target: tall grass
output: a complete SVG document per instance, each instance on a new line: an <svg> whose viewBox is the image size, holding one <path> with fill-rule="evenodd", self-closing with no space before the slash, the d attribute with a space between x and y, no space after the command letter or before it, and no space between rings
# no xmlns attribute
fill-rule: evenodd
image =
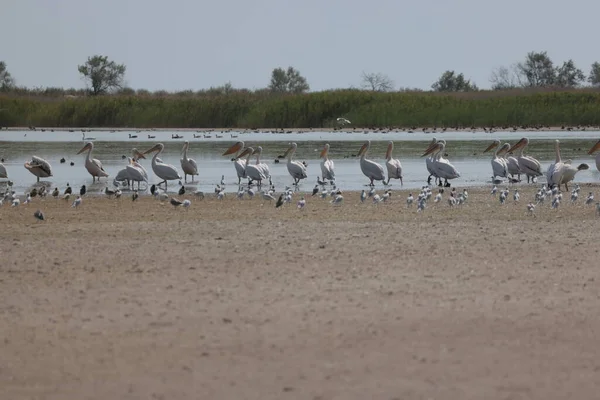
<svg viewBox="0 0 600 400"><path fill-rule="evenodd" d="M466 93L446 94L427 92L403 92L383 93L354 90L334 90L295 95L272 95L264 91L235 90L230 92L211 90L200 92L184 92L176 94L142 92L94 97L77 94L62 95L54 89L39 93L0 93L0 126L90 127L181 128L320 128L336 126L336 118L342 116L352 121L352 126L367 127L422 127L521 126L600 125L600 91L591 89L566 91L541 90L483 91Z"/></svg>

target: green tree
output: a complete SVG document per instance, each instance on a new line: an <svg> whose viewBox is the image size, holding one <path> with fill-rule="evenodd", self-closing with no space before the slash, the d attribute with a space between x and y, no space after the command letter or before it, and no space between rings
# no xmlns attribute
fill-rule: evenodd
<svg viewBox="0 0 600 400"><path fill-rule="evenodd" d="M568 61L564 62L562 66L558 67L556 70L556 78L555 85L562 87L568 87L570 88L578 86L585 81L585 76L582 70L576 67L573 60L569 59Z"/></svg>
<svg viewBox="0 0 600 400"><path fill-rule="evenodd" d="M287 71L282 68L275 68L272 72L271 81L268 88L271 92L280 93L303 93L309 90L310 88L306 80L297 70L292 67L288 67Z"/></svg>
<svg viewBox="0 0 600 400"><path fill-rule="evenodd" d="M465 79L463 73L457 74L453 71L448 70L444 72L440 78L431 86L433 90L440 92L462 92L477 91L478 87L473 83L469 80Z"/></svg>
<svg viewBox="0 0 600 400"><path fill-rule="evenodd" d="M394 90L394 82L387 75L380 73L367 73L363 71L361 75L361 87L367 90L383 92L388 92Z"/></svg>
<svg viewBox="0 0 600 400"><path fill-rule="evenodd" d="M526 57L525 61L521 62L517 64L517 70L524 78L524 86L533 87L538 87L551 86L555 84L557 80L557 69L555 69L552 61L547 54L547 52L529 52Z"/></svg>
<svg viewBox="0 0 600 400"><path fill-rule="evenodd" d="M78 70L91 88L91 93L94 95L99 95L107 93L112 90L119 89L123 87L126 68L125 64L118 64L113 61L109 61L106 56L94 55L96 56L89 57L85 64L78 66Z"/></svg>
<svg viewBox="0 0 600 400"><path fill-rule="evenodd" d="M588 81L591 85L596 86L600 86L600 63L598 62L594 62L591 67L591 70L588 79Z"/></svg>
<svg viewBox="0 0 600 400"><path fill-rule="evenodd" d="M8 72L6 64L4 61L0 61L0 88L1 90L5 90L10 88L14 86L14 80L9 72Z"/></svg>

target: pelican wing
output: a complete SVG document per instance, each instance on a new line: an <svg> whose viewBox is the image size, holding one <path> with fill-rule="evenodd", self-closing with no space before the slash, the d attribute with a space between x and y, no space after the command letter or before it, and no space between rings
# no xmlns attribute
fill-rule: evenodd
<svg viewBox="0 0 600 400"><path fill-rule="evenodd" d="M397 159L391 159L386 161L386 166L388 173L388 177L396 179L400 179L402 175L402 166L399 160Z"/></svg>
<svg viewBox="0 0 600 400"><path fill-rule="evenodd" d="M264 174L262 169L255 165L247 165L246 168L245 173L246 171L246 176L254 180L264 180L267 178Z"/></svg>
<svg viewBox="0 0 600 400"><path fill-rule="evenodd" d="M1 162L0 164L0 178L8 178L7 172L5 167Z"/></svg>
<svg viewBox="0 0 600 400"><path fill-rule="evenodd" d="M326 159L321 161L321 166L322 176L324 179L333 180L335 176L334 167L334 163L331 159Z"/></svg>
<svg viewBox="0 0 600 400"><path fill-rule="evenodd" d="M306 167L302 164L298 162L294 161L292 161L287 164L288 171L293 178L298 179L303 179L307 178Z"/></svg>
<svg viewBox="0 0 600 400"><path fill-rule="evenodd" d="M361 158L360 163L361 170L365 176L366 176L370 179L377 180L385 180L384 171L383 167L379 164L373 161Z"/></svg>
<svg viewBox="0 0 600 400"><path fill-rule="evenodd" d="M493 174L494 177L502 177L506 178L508 175L508 170L507 163L504 159L500 158L496 157L498 158L493 159L491 163L492 164Z"/></svg>
<svg viewBox="0 0 600 400"><path fill-rule="evenodd" d="M103 168L102 162L100 160L96 159L92 159L92 162L96 165L98 169L104 172L106 172Z"/></svg>
<svg viewBox="0 0 600 400"><path fill-rule="evenodd" d="M141 181L147 182L147 177L145 177L143 173L137 167L133 165L127 165L126 168L129 179L138 182L143 182Z"/></svg>
<svg viewBox="0 0 600 400"><path fill-rule="evenodd" d="M160 178L168 180L172 180L181 179L178 170L172 165L158 162L153 165L153 170L156 175Z"/></svg>

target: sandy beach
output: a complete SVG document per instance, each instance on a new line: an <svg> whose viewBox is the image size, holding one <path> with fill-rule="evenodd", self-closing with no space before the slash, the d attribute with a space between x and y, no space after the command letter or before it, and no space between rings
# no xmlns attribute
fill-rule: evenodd
<svg viewBox="0 0 600 400"><path fill-rule="evenodd" d="M359 193L344 193L344 203L337 208L325 200L308 196L304 211L294 206L300 195L279 209L261 199L245 200L186 197L193 202L187 211L145 196L135 203L129 199L85 198L79 210L62 200L34 198L33 204L1 207L0 258L0 392L5 399L386 399L592 399L600 392L599 306L598 231L600 220L594 207L582 204L590 190L600 199L599 186L582 185L579 202L571 205L567 193L560 207L553 211L548 203L537 207L534 216L527 215L526 203L533 199L535 187L522 185L520 202L500 205L487 188L469 190L469 199L463 207L449 207L446 199L420 213L406 206L407 191L396 191L386 204L359 203ZM33 213L38 207L46 214L46 221L35 221Z"/></svg>

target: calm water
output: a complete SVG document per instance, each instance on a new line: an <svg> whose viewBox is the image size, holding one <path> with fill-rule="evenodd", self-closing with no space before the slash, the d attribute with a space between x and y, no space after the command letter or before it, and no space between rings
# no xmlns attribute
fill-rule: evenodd
<svg viewBox="0 0 600 400"><path fill-rule="evenodd" d="M94 157L102 161L105 169L110 175L108 181L112 186L112 179L126 163L122 156L129 156L134 146L143 152L157 142L165 143L162 161L175 165L181 172L179 159L183 140L190 140L189 156L198 162L200 173L197 182L189 185L192 190L198 189L211 192L224 174L228 192L237 191L237 176L230 158L220 155L235 141L242 140L249 146L263 145L263 160L269 164L274 185L279 189L292 182L283 159L278 165L273 160L285 151L292 140L299 144L295 159L308 162L308 177L301 185L301 190L311 190L320 174L319 153L325 141L331 144L330 156L335 162L337 186L344 190L361 190L368 181L360 171L358 160L354 157L364 140L369 139L373 142L368 158L383 164L387 141L395 141L394 155L402 161L405 188L417 188L423 185L427 176L424 159L420 157L432 137L446 139L448 157L462 175L451 183L457 186L474 186L489 183L491 175L490 155L482 151L496 138L513 144L523 136L522 132L483 133L453 132L431 134L419 133L373 133L315 132L282 134L260 133L232 133L238 138L231 138L231 132L216 133L224 137L216 139L215 132L210 133L211 138L194 138L192 132L178 132L184 139L171 139L172 132L97 132L85 133L95 139ZM104 178L100 184L91 185L92 179L84 166L85 154L75 155L84 145L81 132L1 131L0 136L0 157L5 159L4 164L17 192L21 194L36 185L36 178L24 168L23 164L35 154L51 162L54 176L43 180L47 186L63 188L67 182L76 188L83 184L88 185L88 191L102 191L106 185ZM554 158L553 139L560 139L563 159L571 159L574 165L584 162L590 166L590 170L578 172L576 182L599 182L600 176L593 157L587 155L587 151L600 137L600 132L583 132L526 132L531 141L527 153L539 159L545 171ZM159 181L153 174L149 159L140 161L148 171L151 184ZM180 189L176 181L170 181L169 192ZM400 188L399 182L392 180L392 188ZM155 135L155 139L147 139L148 134ZM139 136L134 139L129 139L129 134ZM58 161L64 157L67 161L62 164Z"/></svg>

